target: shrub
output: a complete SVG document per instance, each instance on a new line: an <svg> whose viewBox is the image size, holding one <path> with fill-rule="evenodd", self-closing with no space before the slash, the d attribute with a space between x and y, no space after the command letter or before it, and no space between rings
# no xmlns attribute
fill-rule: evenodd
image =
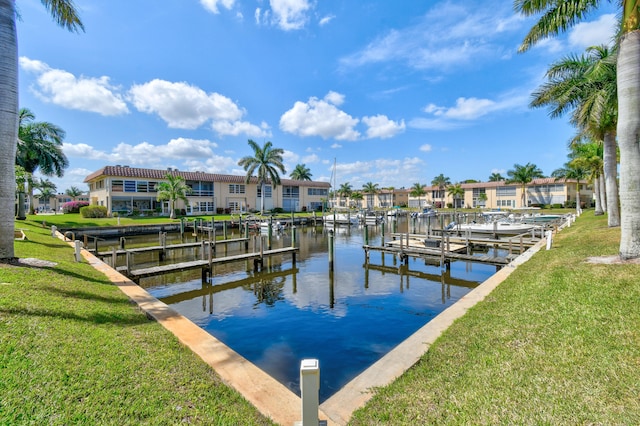
<svg viewBox="0 0 640 426"><path fill-rule="evenodd" d="M80 208L80 213L83 218L106 218L108 215L107 209L105 206L89 205Z"/></svg>
<svg viewBox="0 0 640 426"><path fill-rule="evenodd" d="M67 202L62 205L63 211L63 213L79 213L81 208L87 206L89 206L89 202L85 201L69 201L71 202Z"/></svg>

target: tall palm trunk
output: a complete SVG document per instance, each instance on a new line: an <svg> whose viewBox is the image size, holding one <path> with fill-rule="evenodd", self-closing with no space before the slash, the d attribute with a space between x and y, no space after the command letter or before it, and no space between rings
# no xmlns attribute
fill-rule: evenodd
<svg viewBox="0 0 640 426"><path fill-rule="evenodd" d="M620 150L620 183L621 229L620 254L621 259L640 258L640 112L640 29L626 33L621 37L617 67L618 100L619 106L618 128L617 132Z"/></svg>
<svg viewBox="0 0 640 426"><path fill-rule="evenodd" d="M16 192L15 165L18 131L18 72L17 41L15 21L15 0L0 0L0 177L0 259L14 259L14 211Z"/></svg>
<svg viewBox="0 0 640 426"><path fill-rule="evenodd" d="M601 206L604 213L608 212L607 211L606 194L606 185L604 177L604 174L602 174L599 180L599 186L598 190L600 194L601 202Z"/></svg>
<svg viewBox="0 0 640 426"><path fill-rule="evenodd" d="M619 200L617 178L617 147L615 137L615 132L611 131L607 131L604 135L603 151L604 171L605 186L606 190L606 195L608 222L608 227L615 227L620 226Z"/></svg>
<svg viewBox="0 0 640 426"><path fill-rule="evenodd" d="M602 178L603 177L596 177L593 181L593 186L595 202L595 208L594 215L598 216L599 215L603 215L604 213L602 207L602 200L600 190L600 182Z"/></svg>

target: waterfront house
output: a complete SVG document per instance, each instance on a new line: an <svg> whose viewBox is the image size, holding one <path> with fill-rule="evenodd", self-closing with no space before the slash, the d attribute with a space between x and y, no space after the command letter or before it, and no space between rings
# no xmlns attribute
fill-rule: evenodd
<svg viewBox="0 0 640 426"><path fill-rule="evenodd" d="M237 213L255 211L260 208L261 187L257 183L257 178L253 177L246 183L246 176L207 173L199 171L182 171L170 168L165 170L138 168L121 165L103 167L87 176L84 181L89 185L90 204L105 206L109 212L117 212L123 214L148 214L152 213L169 214L169 201L157 202L157 185L165 179L165 175L170 174L183 177L192 191L188 196L188 205L178 199L176 207L187 215L223 213ZM269 183L265 187L264 208L268 210L279 208L285 211L306 211L321 210L323 203L327 200L330 186L329 182L322 182L281 179L281 184L276 187Z"/></svg>

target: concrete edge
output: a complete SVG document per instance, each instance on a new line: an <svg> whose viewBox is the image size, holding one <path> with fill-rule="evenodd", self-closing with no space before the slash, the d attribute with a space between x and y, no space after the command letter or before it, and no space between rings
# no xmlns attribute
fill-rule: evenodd
<svg viewBox="0 0 640 426"><path fill-rule="evenodd" d="M115 285L150 318L155 320L177 337L179 341L212 367L225 383L237 391L264 415L281 425L292 425L301 419L301 399L286 387L191 321L151 295L145 290L86 250L82 248L81 255L93 268L102 273ZM326 421L327 426L335 424L319 409L319 418ZM74 248L74 242L66 240L58 231L57 236Z"/></svg>

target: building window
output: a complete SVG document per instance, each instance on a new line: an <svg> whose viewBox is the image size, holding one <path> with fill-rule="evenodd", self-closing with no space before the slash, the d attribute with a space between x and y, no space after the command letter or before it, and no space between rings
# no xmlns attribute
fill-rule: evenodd
<svg viewBox="0 0 640 426"><path fill-rule="evenodd" d="M328 190L325 188L308 188L308 195L311 196L325 196L325 198L328 194Z"/></svg>
<svg viewBox="0 0 640 426"><path fill-rule="evenodd" d="M136 181L124 181L124 192L136 192Z"/></svg>
<svg viewBox="0 0 640 426"><path fill-rule="evenodd" d="M507 196L515 196L516 194L516 187L514 186L502 186L504 187L500 187L496 188L496 192L498 197Z"/></svg>
<svg viewBox="0 0 640 426"><path fill-rule="evenodd" d="M121 180L113 180L111 184L111 191L114 192L123 192L123 181Z"/></svg>
<svg viewBox="0 0 640 426"><path fill-rule="evenodd" d="M232 194L245 194L245 185L243 184L230 184L229 187L229 193Z"/></svg>
<svg viewBox="0 0 640 426"><path fill-rule="evenodd" d="M148 182L144 181L138 181L137 184L136 192L148 192Z"/></svg>
<svg viewBox="0 0 640 426"><path fill-rule="evenodd" d="M272 189L271 185L266 185L264 186L265 192L265 198L271 198L272 196ZM257 196L260 197L261 197L262 189L262 187L260 186L258 187Z"/></svg>
<svg viewBox="0 0 640 426"><path fill-rule="evenodd" d="M195 203L194 208L194 212L207 213L211 213L215 212L215 209L214 202L210 202L206 201L208 202L199 202Z"/></svg>
<svg viewBox="0 0 640 426"><path fill-rule="evenodd" d="M299 197L299 187L297 186L283 186L283 198L289 198L298 199Z"/></svg>

